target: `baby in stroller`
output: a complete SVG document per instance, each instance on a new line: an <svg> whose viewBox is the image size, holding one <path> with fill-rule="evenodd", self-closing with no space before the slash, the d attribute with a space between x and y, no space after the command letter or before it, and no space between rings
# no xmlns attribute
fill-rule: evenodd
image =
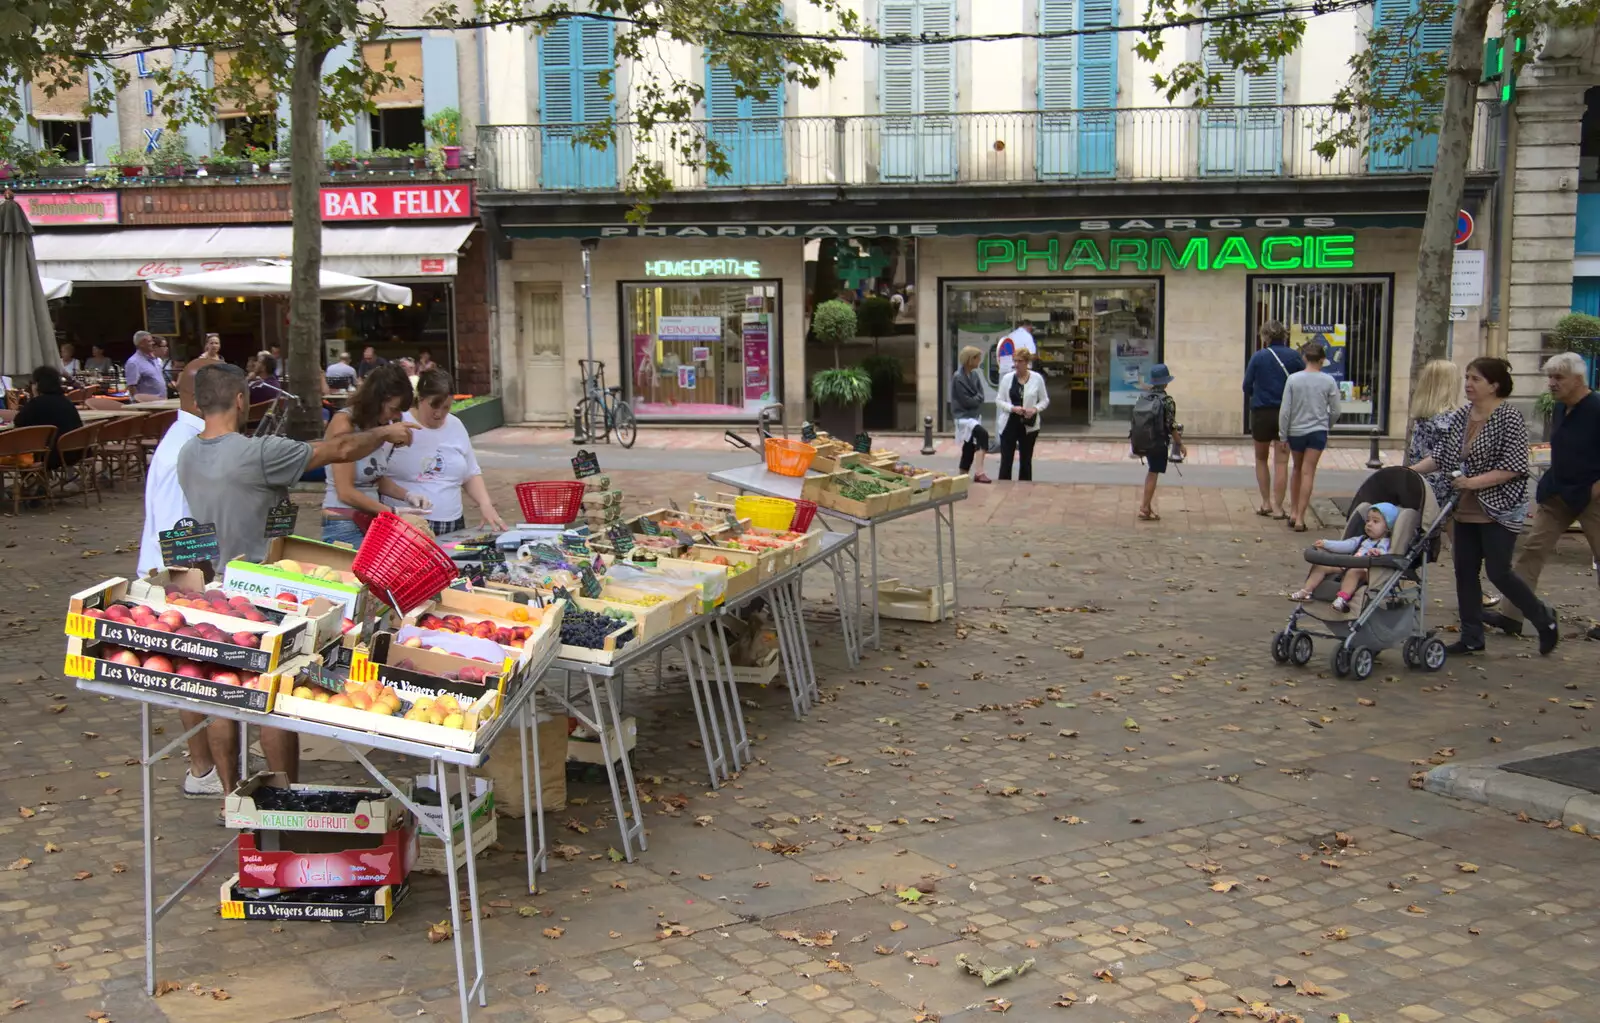
<svg viewBox="0 0 1600 1023"><path fill-rule="evenodd" d="M1391 549L1390 532L1399 513L1399 508L1390 502L1381 502L1371 506L1367 512L1363 533L1343 539L1318 539L1313 547L1331 554L1363 557L1388 555ZM1350 568L1345 570L1332 605L1337 612L1344 613L1349 610L1351 598L1368 576L1368 570L1364 568ZM1301 589L1290 595L1290 599L1299 602L1314 600L1317 588L1325 579L1341 570L1336 566L1314 565Z"/></svg>

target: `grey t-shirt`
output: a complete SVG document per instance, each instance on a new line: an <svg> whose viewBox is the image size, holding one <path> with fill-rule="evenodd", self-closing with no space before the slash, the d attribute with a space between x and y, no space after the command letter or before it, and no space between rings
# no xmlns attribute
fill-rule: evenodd
<svg viewBox="0 0 1600 1023"><path fill-rule="evenodd" d="M233 559L258 560L266 556L267 542L265 531L269 510L287 496L287 488L301 478L312 455L311 444L279 437L248 438L237 432L214 438L196 437L185 445L178 458L178 478L194 520L216 525L220 555L219 573Z"/></svg>

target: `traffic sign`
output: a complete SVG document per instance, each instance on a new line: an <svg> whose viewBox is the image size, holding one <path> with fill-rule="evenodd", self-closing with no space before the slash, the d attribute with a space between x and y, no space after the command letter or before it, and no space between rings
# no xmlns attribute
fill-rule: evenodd
<svg viewBox="0 0 1600 1023"><path fill-rule="evenodd" d="M1475 221L1471 214L1464 210L1458 210L1454 239L1454 245L1459 246L1465 244L1472 237L1475 226Z"/></svg>

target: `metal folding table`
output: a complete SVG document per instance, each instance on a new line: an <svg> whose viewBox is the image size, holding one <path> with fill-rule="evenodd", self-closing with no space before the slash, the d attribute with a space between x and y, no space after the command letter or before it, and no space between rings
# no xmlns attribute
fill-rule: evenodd
<svg viewBox="0 0 1600 1023"><path fill-rule="evenodd" d="M927 511L934 513L937 581L933 591L940 618L955 614L957 609L957 561L954 504L967 498L965 492L934 498L870 519L861 519L831 509L819 508L817 514L825 522L837 520L850 524L858 536L865 529L871 546L871 645L876 649L880 645L878 525ZM763 462L707 474L711 480L744 492L794 501L801 499L803 479L768 472ZM944 534L947 526L949 535L949 603L945 602ZM859 602L861 594L861 561L859 550L855 554L855 594ZM868 636L859 634L860 643L865 646ZM807 472L808 477L821 474Z"/></svg>
<svg viewBox="0 0 1600 1023"><path fill-rule="evenodd" d="M547 670L559 648L552 646L541 662L530 667L532 677L508 697L500 715L480 729L478 750L465 751L309 720L218 705L172 694L79 679L77 689L107 697L132 700L140 704L144 863L146 989L153 994L156 986L156 922L238 845L236 833L203 866L157 906L154 871L155 834L152 813L154 766L217 717L234 720L242 726L275 727L339 741L376 781L411 812L422 829L438 837L444 849L462 1023L469 1021L473 996L481 1007L487 1005L480 921L482 916L470 814L471 787L466 770L484 765L495 742L515 722L522 739L524 824L529 848L533 849L534 806L542 806L542 792L536 800L529 792L530 773L536 790L540 787L536 759L531 771L528 760L530 732L534 735L533 750L537 757L534 699L535 680ZM428 760L444 812L437 828L429 815L367 757L365 748ZM460 890L450 816L451 794L448 768L454 766L460 795L471 935L475 973L469 985L465 957ZM152 749L152 708L203 713L207 718L157 749ZM529 892L536 891L535 864L531 855L528 864ZM241 735L241 762L248 753Z"/></svg>

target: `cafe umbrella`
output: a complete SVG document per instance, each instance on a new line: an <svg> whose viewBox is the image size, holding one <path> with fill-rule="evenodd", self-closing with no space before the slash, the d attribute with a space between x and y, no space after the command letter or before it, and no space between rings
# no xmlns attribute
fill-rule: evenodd
<svg viewBox="0 0 1600 1023"><path fill-rule="evenodd" d="M292 268L288 261L271 260L252 265L146 281L146 291L153 298L173 300L216 298L285 296L290 295ZM320 271L320 296L322 300L373 302L396 305L409 305L412 298L411 290L403 286L325 270Z"/></svg>
<svg viewBox="0 0 1600 1023"><path fill-rule="evenodd" d="M72 294L74 282L41 276L40 281L43 292L48 302L67 298Z"/></svg>
<svg viewBox="0 0 1600 1023"><path fill-rule="evenodd" d="M24 211L8 191L0 202L0 374L12 376L27 374L40 365L57 365L59 358L46 297L40 280L33 244L33 228Z"/></svg>

